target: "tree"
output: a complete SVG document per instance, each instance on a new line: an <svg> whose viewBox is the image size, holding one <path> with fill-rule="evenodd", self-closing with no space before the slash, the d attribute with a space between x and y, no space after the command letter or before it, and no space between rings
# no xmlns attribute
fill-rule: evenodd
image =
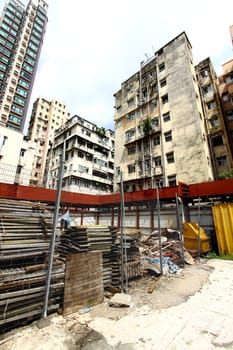
<svg viewBox="0 0 233 350"><path fill-rule="evenodd" d="M224 172L220 173L218 177L220 179L228 179L233 178L233 168L229 170Z"/></svg>
<svg viewBox="0 0 233 350"><path fill-rule="evenodd" d="M152 129L152 124L151 119L152 118L148 117L143 121L143 131L145 134L149 134Z"/></svg>

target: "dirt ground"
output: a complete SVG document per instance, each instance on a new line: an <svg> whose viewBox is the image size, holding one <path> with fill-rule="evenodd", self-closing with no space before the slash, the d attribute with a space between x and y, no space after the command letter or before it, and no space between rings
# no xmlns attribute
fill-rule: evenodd
<svg viewBox="0 0 233 350"><path fill-rule="evenodd" d="M88 327L88 324L96 318L103 317L112 320L117 320L130 313L140 310L140 312L145 314L152 310L159 310L180 304L186 301L190 296L194 294L205 284L209 283L208 278L214 268L209 266L206 260L202 259L194 265L187 265L179 273L166 275L159 277L147 275L136 281L130 281L129 286L128 293L131 297L131 303L130 307L109 307L109 299L105 298L102 304L97 305L93 307L84 314L84 310L68 316L64 318L56 314L49 316L48 319L34 322L30 325L9 332L0 336L0 350L55 350L92 350L109 350L114 348L109 345L101 334ZM118 344L114 349L123 350L128 350L133 349L132 344ZM148 291L149 287L150 293Z"/></svg>

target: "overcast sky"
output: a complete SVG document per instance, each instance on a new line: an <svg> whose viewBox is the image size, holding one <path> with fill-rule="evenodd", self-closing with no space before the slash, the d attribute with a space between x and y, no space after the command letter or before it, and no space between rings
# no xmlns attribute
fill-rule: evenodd
<svg viewBox="0 0 233 350"><path fill-rule="evenodd" d="M192 45L195 65L206 57L210 57L217 73L221 73L221 64L233 58L233 54L229 28L233 23L233 0L220 1L206 0L189 1L185 0L143 0L120 0L116 1L108 0L47 0L49 6L48 15L49 20L42 50L40 61L32 95L32 102L40 96L50 100L54 98L59 100L66 104L72 115L76 114L106 128L114 129L114 101L113 94L119 90L122 82L140 69L140 63L183 31L185 31ZM27 0L22 1L27 4Z"/></svg>

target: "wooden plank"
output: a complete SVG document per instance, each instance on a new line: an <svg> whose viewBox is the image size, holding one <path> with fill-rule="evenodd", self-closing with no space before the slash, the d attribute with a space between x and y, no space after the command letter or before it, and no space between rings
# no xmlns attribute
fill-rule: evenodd
<svg viewBox="0 0 233 350"><path fill-rule="evenodd" d="M103 299L103 294L104 290L103 285L103 269L102 256L101 252L92 252L88 253L83 253L68 255L66 263L65 279L64 296L64 304L63 311L64 315L66 315L75 312L79 309L86 306L91 306L101 302Z"/></svg>

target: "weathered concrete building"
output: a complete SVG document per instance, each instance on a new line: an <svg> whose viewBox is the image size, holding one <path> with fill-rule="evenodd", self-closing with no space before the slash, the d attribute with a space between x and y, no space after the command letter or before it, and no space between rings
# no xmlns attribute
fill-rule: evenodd
<svg viewBox="0 0 233 350"><path fill-rule="evenodd" d="M65 142L65 165L62 188L65 191L95 194L111 193L113 189L114 163L114 132L110 130L105 130L104 128L100 128L95 124L76 115L68 120L64 125L55 132L54 142L48 155L47 168L46 172L47 176L46 183L46 188L56 188L64 142Z"/></svg>
<svg viewBox="0 0 233 350"><path fill-rule="evenodd" d="M157 186L169 186L176 185L178 181L189 183L213 180L213 175L202 103L193 63L191 45L184 31L155 53L151 59L140 64L140 70L127 80L121 84L121 88L115 95L115 187L115 191L119 191L120 173L122 173L125 191L132 191L146 189Z"/></svg>
<svg viewBox="0 0 233 350"><path fill-rule="evenodd" d="M0 127L0 182L13 184L16 183L22 185L29 185L32 168L32 163L35 150L35 143L31 141L25 141L23 133L1 126Z"/></svg>
<svg viewBox="0 0 233 350"><path fill-rule="evenodd" d="M196 71L197 77L200 87L200 92L202 100L203 106L204 116L206 123L207 134L211 156L214 174L215 178L218 178L220 174L230 170L233 166L232 156L229 144L223 115L221 105L221 101L218 88L218 80L212 64L209 58L207 58L199 63L196 67Z"/></svg>
<svg viewBox="0 0 233 350"><path fill-rule="evenodd" d="M223 73L219 78L219 91L221 99L223 112L227 131L229 143L231 148L231 154L233 158L233 60L230 60L222 65ZM233 164L231 162L231 168L233 168Z"/></svg>
<svg viewBox="0 0 233 350"><path fill-rule="evenodd" d="M54 135L55 130L62 126L67 120L69 116L66 105L56 100L48 101L43 98L38 98L34 103L28 131L28 137L31 141L35 142L36 146L33 162L33 168L31 176L30 184L36 186L43 186L43 180L46 163L46 158L50 143L53 141Z"/></svg>

